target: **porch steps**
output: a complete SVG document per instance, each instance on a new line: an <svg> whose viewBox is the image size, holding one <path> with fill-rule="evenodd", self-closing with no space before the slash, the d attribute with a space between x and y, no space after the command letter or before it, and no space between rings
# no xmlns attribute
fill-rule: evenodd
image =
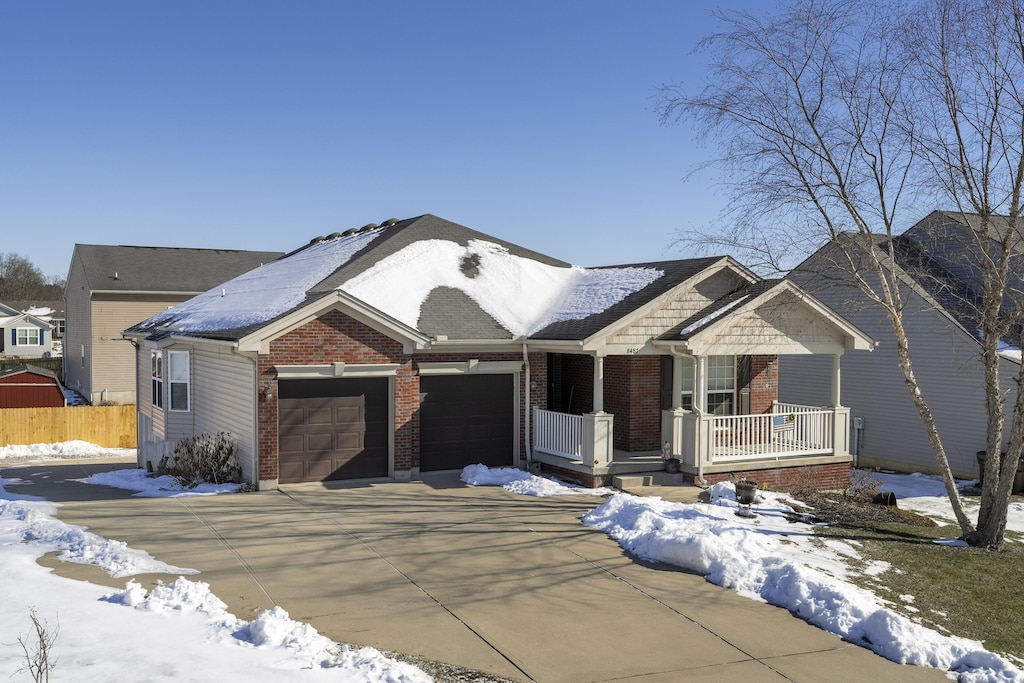
<svg viewBox="0 0 1024 683"><path fill-rule="evenodd" d="M697 495L704 490L688 481L683 473L669 473L662 471L641 473L617 475L612 477L612 485L616 488L630 494L642 496L656 496L672 502L683 502L692 503L697 501Z"/></svg>

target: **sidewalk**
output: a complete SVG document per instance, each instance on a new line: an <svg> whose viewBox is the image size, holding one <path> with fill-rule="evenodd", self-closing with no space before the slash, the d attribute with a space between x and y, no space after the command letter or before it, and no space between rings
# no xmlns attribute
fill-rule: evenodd
<svg viewBox="0 0 1024 683"><path fill-rule="evenodd" d="M62 503L57 515L65 521L147 551L164 562L201 569L199 576L242 619L276 604L333 640L418 655L518 681L573 682L623 680L651 682L716 680L774 681L946 680L941 671L896 665L797 619L784 610L748 600L671 566L638 561L601 533L583 526L578 519L600 500L588 496L522 497L495 487L467 487L452 472L426 476L423 481L289 485L280 491L199 498L141 499L127 492L65 481L93 468L131 465L59 464L4 470L4 475L32 482L18 487L18 493L40 495ZM63 564L59 572L96 581L96 570ZM137 579L145 586L170 577L149 575Z"/></svg>

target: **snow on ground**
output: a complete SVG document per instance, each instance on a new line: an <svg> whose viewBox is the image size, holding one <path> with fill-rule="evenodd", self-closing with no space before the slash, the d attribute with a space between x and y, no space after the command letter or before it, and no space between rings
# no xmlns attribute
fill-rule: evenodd
<svg viewBox="0 0 1024 683"><path fill-rule="evenodd" d="M942 478L938 475L910 474L872 473L871 478L880 480L882 484L881 490L895 492L899 506L926 516L942 524L957 523L947 496ZM1015 501L1010 504L1006 529L1010 531L1024 533L1024 503ZM964 496L963 498L969 516L976 519L980 500L977 496ZM961 482L961 488L966 484L976 482ZM1008 535L1008 540L1012 540L1012 535Z"/></svg>
<svg viewBox="0 0 1024 683"><path fill-rule="evenodd" d="M116 449L104 448L85 441L76 440L58 443L22 445L11 445L0 447L0 465L7 465L27 461L93 458L104 457L135 457L136 449Z"/></svg>
<svg viewBox="0 0 1024 683"><path fill-rule="evenodd" d="M760 491L753 518L739 516L733 484L720 482L709 489L712 502L692 504L670 503L658 498L616 494L583 518L584 524L604 531L626 550L643 559L668 563L702 573L710 582L734 590L744 596L781 606L811 623L899 663L932 667L956 673L961 682L1002 681L1024 682L1024 673L1003 657L985 650L981 642L942 634L922 626L888 608L877 596L848 582L848 558L858 557L857 545L835 539L817 543L811 525L789 521L793 512L774 492ZM883 488L897 493L901 508L942 516L942 480L920 475L882 475ZM491 470L488 476L479 465L464 469L463 481L479 485L500 485L509 490L537 495L560 495L546 480L510 470ZM1010 528L1024 524L1024 507L1015 502ZM865 571L876 576L888 570L886 563L873 563ZM904 603L912 602L913 596L903 596Z"/></svg>
<svg viewBox="0 0 1024 683"><path fill-rule="evenodd" d="M14 673L27 664L20 640L33 652L36 642L31 618L34 614L47 633L56 635L54 680L96 681L127 680L167 680L184 681L243 680L255 682L302 681L421 683L431 679L417 667L388 658L374 648L348 648L319 635L310 625L292 620L280 607L264 612L250 622L235 618L205 584L182 577L196 570L169 566L120 542L103 538L57 520L53 503L16 495L17 479L0 479L0 593L5 607L0 612L0 670ZM131 579L122 591L56 576L36 562L39 557L56 550L63 560L97 565L116 577L142 573L168 573L168 581L149 592ZM128 488L140 487L151 495L177 495L162 483L147 483L130 474L141 470L123 470L111 478L93 477L93 483L119 483ZM66 444L44 450L43 457L68 457L77 446ZM81 447L94 458L123 455L117 450ZM29 671L14 674L10 680L30 680ZM10 446L0 456L0 461L10 465Z"/></svg>
<svg viewBox="0 0 1024 683"><path fill-rule="evenodd" d="M490 468L481 464L467 466L463 469L460 479L465 483L476 486L494 485L502 487L511 492L524 495L541 496L568 495L608 495L614 493L615 489L607 488L591 489L568 484L554 479L536 476L515 468Z"/></svg>
<svg viewBox="0 0 1024 683"><path fill-rule="evenodd" d="M388 658L373 648L352 649L327 640L307 624L294 621L278 607L247 623L232 616L205 583L183 578L195 570L167 566L147 554L56 520L55 504L16 495L17 479L0 479L0 591L5 603L0 615L0 663L11 672L26 664L19 638L32 647L32 612L48 631L57 633L57 675L83 681L104 681L124 678L126 665L135 679L198 681L245 678L252 681L302 680L428 682L429 677L417 668ZM815 542L811 526L787 521L789 510L774 493L761 491L754 519L737 516L734 488L726 483L711 487L712 502L688 505L622 494L612 495L583 519L585 524L602 530L638 557L672 563L703 573L708 580L752 598L782 606L812 623L898 662L954 671L962 682L1024 681L1024 673L976 641L940 634L890 610L878 597L849 583L847 558L859 556L856 544L835 540ZM474 465L463 470L462 480L473 485L497 485L524 495L610 495L614 491L582 489L513 469ZM115 576L167 572L168 581L149 592L132 580L120 591L55 576L35 562L42 554L56 551L63 560L96 564ZM944 520L952 519L941 480L932 476L879 474L884 490L896 492L901 507ZM23 460L126 456L134 451L103 449L79 442L0 448L0 462L9 465ZM146 477L141 470L129 468L82 480L139 491L141 496L210 495L218 491L184 491L162 477ZM1024 504L1012 503L1008 529L1024 532ZM881 561L862 570L876 577L890 567ZM911 605L912 594L899 599Z"/></svg>

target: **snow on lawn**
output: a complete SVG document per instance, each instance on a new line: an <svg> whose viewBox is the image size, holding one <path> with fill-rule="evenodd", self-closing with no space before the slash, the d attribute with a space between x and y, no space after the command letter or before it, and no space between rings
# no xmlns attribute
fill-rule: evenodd
<svg viewBox="0 0 1024 683"><path fill-rule="evenodd" d="M431 680L421 669L386 657L374 648L351 648L331 642L306 623L294 621L279 607L264 612L248 623L228 613L223 602L210 592L208 584L179 577L148 592L139 583L129 580L122 591L57 576L37 563L38 557L57 550L62 560L97 565L116 577L147 573L190 574L196 570L168 566L145 553L56 520L54 504L7 492L18 482L0 478L0 590L5 606L0 612L0 671L16 672L28 663L19 639L32 651L36 643L31 617L34 613L46 632L54 635L55 679L80 681L143 680L207 681L211 680L368 682L419 683Z"/></svg>
<svg viewBox="0 0 1024 683"><path fill-rule="evenodd" d="M911 474L871 473L871 478L880 480L882 484L881 490L895 492L899 507L924 515L941 524L957 524L941 477L937 475ZM1006 530L1024 534L1024 504L1018 499L1010 503ZM963 496L968 515L976 520L980 500L978 496ZM1007 541L1015 540L1013 534L1008 534ZM961 488L972 482L960 482Z"/></svg>
<svg viewBox="0 0 1024 683"><path fill-rule="evenodd" d="M659 498L616 494L583 518L584 524L604 531L626 550L643 559L668 563L702 573L710 582L734 590L747 597L780 606L811 623L899 663L927 666L958 673L960 681L1024 681L1024 673L1003 657L985 650L981 642L942 634L922 626L886 607L875 595L848 582L846 557L858 557L856 545L837 540L818 543L810 525L787 521L794 511L779 501L777 494L762 491L754 508L756 518L739 517L733 484L719 483L710 488L711 502L694 504L669 503ZM923 496L934 509L941 507L929 497L934 487L918 477L889 475L884 478L885 488L899 495L917 494L900 500L901 507L912 509L914 502ZM488 477L475 466L463 472L466 483L501 485L512 491L515 484L530 481L496 469ZM885 573L884 563L874 563L866 571L873 574Z"/></svg>

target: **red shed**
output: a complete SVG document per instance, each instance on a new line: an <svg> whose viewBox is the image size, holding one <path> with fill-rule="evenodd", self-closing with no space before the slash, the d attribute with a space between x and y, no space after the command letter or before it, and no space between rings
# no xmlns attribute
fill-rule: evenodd
<svg viewBox="0 0 1024 683"><path fill-rule="evenodd" d="M45 369L29 365L21 365L0 374L0 408L53 407L66 407L66 399L59 378L53 373Z"/></svg>

